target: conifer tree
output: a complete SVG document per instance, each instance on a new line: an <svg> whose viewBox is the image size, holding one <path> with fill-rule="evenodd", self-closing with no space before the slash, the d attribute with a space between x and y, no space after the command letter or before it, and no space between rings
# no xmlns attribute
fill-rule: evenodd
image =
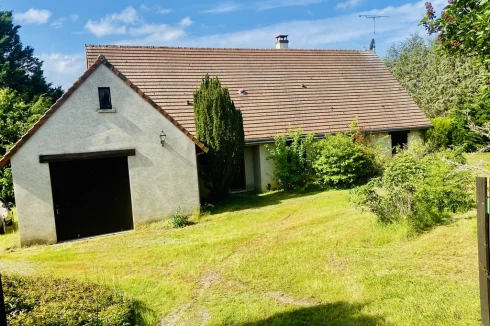
<svg viewBox="0 0 490 326"><path fill-rule="evenodd" d="M209 193L210 199L218 202L227 199L233 179L238 172L243 159L244 141L243 121L241 112L236 108L227 88L222 87L218 77L211 78L207 74L202 80L200 88L194 91L194 112L197 138L209 147L209 153L199 156L199 172Z"/></svg>

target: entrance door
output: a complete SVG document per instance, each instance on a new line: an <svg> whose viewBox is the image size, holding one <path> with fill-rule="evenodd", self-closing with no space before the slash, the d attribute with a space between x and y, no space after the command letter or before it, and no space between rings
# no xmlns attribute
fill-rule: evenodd
<svg viewBox="0 0 490 326"><path fill-rule="evenodd" d="M75 160L49 163L55 215L56 228L58 241L63 241L104 234L133 229L132 209L127 156L95 159Z"/></svg>

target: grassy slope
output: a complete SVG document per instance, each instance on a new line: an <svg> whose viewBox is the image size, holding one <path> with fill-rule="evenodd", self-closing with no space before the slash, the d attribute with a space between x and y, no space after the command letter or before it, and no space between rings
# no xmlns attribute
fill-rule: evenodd
<svg viewBox="0 0 490 326"><path fill-rule="evenodd" d="M479 325L479 306L477 270L476 221L473 214L414 238L407 236L407 230L402 226L385 227L378 225L372 215L354 210L348 202L348 191L329 191L303 196L280 193L258 196L235 197L227 207L202 218L196 225L180 230L168 229L165 222L153 224L129 233L50 246L4 250L16 242L14 234L0 240L0 272L54 275L114 284L140 299L169 324L200 325L247 324L257 322L275 325L298 324L305 319L316 325Z"/></svg>
<svg viewBox="0 0 490 326"><path fill-rule="evenodd" d="M490 153L486 152L484 153L474 153L466 154L467 162L469 165L473 165L482 167L488 169L490 169Z"/></svg>

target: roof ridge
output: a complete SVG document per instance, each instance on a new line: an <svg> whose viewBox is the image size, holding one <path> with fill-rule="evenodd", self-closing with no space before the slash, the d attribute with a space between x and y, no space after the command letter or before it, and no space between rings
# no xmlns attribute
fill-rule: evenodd
<svg viewBox="0 0 490 326"><path fill-rule="evenodd" d="M287 52L302 52L306 51L327 52L334 52L332 51L345 52L374 53L376 52L369 50L341 49L317 49L297 48L299 49L292 48L286 49L264 48L240 48L212 47L187 47L165 46L126 45L96 44L85 44L85 49L90 47L105 48L132 48L153 49L151 48L160 49L179 49L202 50L252 50L256 51Z"/></svg>

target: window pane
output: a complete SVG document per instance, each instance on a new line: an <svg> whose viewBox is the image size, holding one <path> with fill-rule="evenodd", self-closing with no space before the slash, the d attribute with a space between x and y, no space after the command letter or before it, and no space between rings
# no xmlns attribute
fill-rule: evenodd
<svg viewBox="0 0 490 326"><path fill-rule="evenodd" d="M110 88L108 87L100 87L99 90L99 97L100 109L112 109L110 92Z"/></svg>

